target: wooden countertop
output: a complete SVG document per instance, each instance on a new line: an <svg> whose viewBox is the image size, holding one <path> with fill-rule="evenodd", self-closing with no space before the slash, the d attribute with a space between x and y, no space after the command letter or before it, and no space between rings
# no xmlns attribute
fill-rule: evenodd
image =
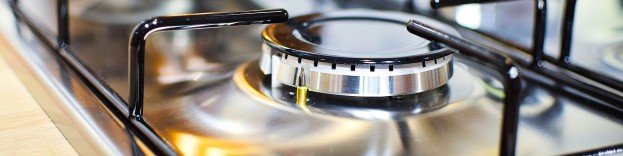
<svg viewBox="0 0 623 156"><path fill-rule="evenodd" d="M0 108L0 155L78 155L75 151L46 114L31 95L8 64L0 52L0 101L2 108ZM14 50L6 40L4 36L0 32L0 51Z"/></svg>

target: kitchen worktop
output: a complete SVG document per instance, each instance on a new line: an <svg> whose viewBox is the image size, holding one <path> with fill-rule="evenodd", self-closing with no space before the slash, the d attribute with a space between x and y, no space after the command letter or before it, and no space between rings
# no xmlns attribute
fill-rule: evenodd
<svg viewBox="0 0 623 156"><path fill-rule="evenodd" d="M17 76L12 68L8 65L4 56L0 54L0 102L3 108L0 111L0 140L3 140L0 144L0 155L78 155L65 138L60 132L48 116L41 108ZM0 34L0 51L4 52L13 50L2 34Z"/></svg>

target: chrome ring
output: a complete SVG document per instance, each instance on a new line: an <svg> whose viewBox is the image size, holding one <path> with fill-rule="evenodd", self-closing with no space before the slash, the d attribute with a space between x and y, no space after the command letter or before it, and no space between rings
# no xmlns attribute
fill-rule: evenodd
<svg viewBox="0 0 623 156"><path fill-rule="evenodd" d="M296 83L297 71L304 67L308 74L308 87L309 91L338 95L367 97L390 96L412 94L427 91L441 86L447 83L452 75L452 54L430 61L399 65L391 65L393 69L390 72L389 65L370 65L364 64L354 65L354 71L351 65L320 62L315 63L315 61L282 54L278 62L273 60L273 63L277 63L278 68L272 68L278 70L275 75L278 82L295 87Z"/></svg>

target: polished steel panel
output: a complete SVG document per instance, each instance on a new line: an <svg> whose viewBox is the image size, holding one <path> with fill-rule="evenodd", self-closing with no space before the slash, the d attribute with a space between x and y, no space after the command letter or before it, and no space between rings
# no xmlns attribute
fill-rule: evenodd
<svg viewBox="0 0 623 156"><path fill-rule="evenodd" d="M57 53L46 46L43 41L38 39L22 22L16 21L10 8L4 3L0 3L0 29L3 39L12 45L13 51L2 51L2 53L31 93L67 140L77 152L83 155L128 155L134 150L147 150L141 145L135 144L141 140L134 140L124 127L106 107L104 102L100 101L99 97L93 93L82 77L63 61Z"/></svg>
<svg viewBox="0 0 623 156"><path fill-rule="evenodd" d="M485 72L461 64L466 60L455 57L457 74L449 83L449 98L446 106L433 111L410 115L398 115L393 117L383 117L384 110L368 111L355 111L362 116L377 116L377 118L359 118L342 114L334 114L339 112L350 113L346 110L334 110L337 112L319 112L320 108L308 112L287 103L276 102L261 92L260 83L264 80L256 61L238 68L232 80L226 80L191 93L167 97L152 93L145 107L145 117L165 140L185 154L213 154L272 155L288 154L339 155L390 155L411 154L434 155L496 155L498 148L502 103L496 94L502 91L495 84L499 82ZM531 84L522 101L518 148L518 155L549 155L566 153L619 143L623 140L623 126L621 121L592 109L577 104L572 98L564 97L552 91ZM149 89L157 90L162 89L152 85Z"/></svg>

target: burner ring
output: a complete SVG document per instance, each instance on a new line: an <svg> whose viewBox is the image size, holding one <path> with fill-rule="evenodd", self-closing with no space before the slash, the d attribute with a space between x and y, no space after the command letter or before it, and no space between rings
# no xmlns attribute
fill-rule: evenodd
<svg viewBox="0 0 623 156"><path fill-rule="evenodd" d="M271 25L266 28L262 34L264 41L262 58L260 62L262 71L266 74L272 74L273 82L279 82L286 85L295 86L302 84L299 77L306 77L304 83L310 91L336 95L368 97L378 97L414 94L434 89L444 85L452 76L452 56L453 50L442 46L437 43L409 34L403 24L410 19L415 19L433 25L454 35L459 35L453 28L431 19L420 16L396 12L389 12L365 10L347 10L323 14L314 14L294 18L285 23Z"/></svg>
<svg viewBox="0 0 623 156"><path fill-rule="evenodd" d="M338 95L371 97L378 96L388 96L403 95L422 92L437 88L447 83L452 75L452 55L447 55L443 57L430 61L407 64L390 65L374 64L360 64L356 65L336 64L315 61L282 54L276 77L277 81L289 86L296 87L296 79L297 75L296 71L300 68L307 68L309 80L307 81L309 91Z"/></svg>

